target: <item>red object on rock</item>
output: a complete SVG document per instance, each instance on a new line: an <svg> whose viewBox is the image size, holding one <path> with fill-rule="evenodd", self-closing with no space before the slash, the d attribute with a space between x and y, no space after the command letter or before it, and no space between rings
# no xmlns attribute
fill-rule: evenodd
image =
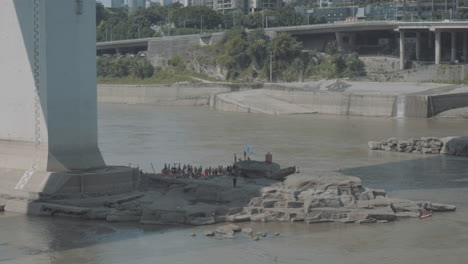
<svg viewBox="0 0 468 264"><path fill-rule="evenodd" d="M265 162L268 163L272 163L272 154L271 154L268 152L265 157Z"/></svg>

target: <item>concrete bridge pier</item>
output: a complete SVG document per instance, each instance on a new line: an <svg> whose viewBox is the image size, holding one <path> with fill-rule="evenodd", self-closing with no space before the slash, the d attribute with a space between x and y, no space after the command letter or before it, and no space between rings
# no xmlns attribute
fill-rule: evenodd
<svg viewBox="0 0 468 264"><path fill-rule="evenodd" d="M400 45L400 70L404 70L405 68L406 59L405 56L405 32L402 30L400 30L400 39L399 37Z"/></svg>
<svg viewBox="0 0 468 264"><path fill-rule="evenodd" d="M451 61L455 61L456 59L456 32L451 32Z"/></svg>
<svg viewBox="0 0 468 264"><path fill-rule="evenodd" d="M419 61L420 61L421 47L421 32L416 32L416 60Z"/></svg>
<svg viewBox="0 0 468 264"><path fill-rule="evenodd" d="M435 38L435 63L436 65L440 64L441 60L441 32L436 30L435 32L434 30Z"/></svg>
<svg viewBox="0 0 468 264"><path fill-rule="evenodd" d="M464 62L467 62L468 60L468 32L463 32L463 58Z"/></svg>
<svg viewBox="0 0 468 264"><path fill-rule="evenodd" d="M98 146L97 131L97 102L95 36L95 1L59 0L4 0L0 9L0 79L2 83L0 89L0 196L18 197L29 200L57 194L106 193L131 191L134 187L138 176L135 170L127 167L107 167Z"/></svg>

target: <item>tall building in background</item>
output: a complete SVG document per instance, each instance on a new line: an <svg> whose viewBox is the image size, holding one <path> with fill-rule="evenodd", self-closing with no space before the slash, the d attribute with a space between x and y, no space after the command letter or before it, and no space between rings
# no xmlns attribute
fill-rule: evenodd
<svg viewBox="0 0 468 264"><path fill-rule="evenodd" d="M283 2L282 0L250 0L250 2L249 11L254 12L263 10L268 9L275 9L280 8Z"/></svg>
<svg viewBox="0 0 468 264"><path fill-rule="evenodd" d="M112 8L116 8L123 7L125 3L124 4L124 0L99 0L96 2L100 2L105 6L103 7Z"/></svg>
<svg viewBox="0 0 468 264"><path fill-rule="evenodd" d="M129 11L133 11L137 9L144 8L145 8L146 4L146 0L126 0L126 5L128 6L129 10Z"/></svg>

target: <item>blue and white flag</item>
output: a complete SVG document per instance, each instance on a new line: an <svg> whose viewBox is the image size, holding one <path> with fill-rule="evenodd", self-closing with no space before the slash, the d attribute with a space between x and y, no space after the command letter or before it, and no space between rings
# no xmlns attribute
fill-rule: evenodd
<svg viewBox="0 0 468 264"><path fill-rule="evenodd" d="M254 151L253 147L247 144L243 146L245 147L244 148L245 152L250 153L254 153Z"/></svg>

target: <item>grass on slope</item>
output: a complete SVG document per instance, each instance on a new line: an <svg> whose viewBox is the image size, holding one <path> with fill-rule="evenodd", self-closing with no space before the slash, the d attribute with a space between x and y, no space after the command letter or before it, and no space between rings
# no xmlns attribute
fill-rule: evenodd
<svg viewBox="0 0 468 264"><path fill-rule="evenodd" d="M139 78L131 76L121 78L111 77L98 77L98 84L169 84L181 82L197 83L201 81L195 78L202 79L212 81L217 81L213 78L211 78L201 74L186 70L178 70L175 68L169 67L154 73L152 77L144 79Z"/></svg>

